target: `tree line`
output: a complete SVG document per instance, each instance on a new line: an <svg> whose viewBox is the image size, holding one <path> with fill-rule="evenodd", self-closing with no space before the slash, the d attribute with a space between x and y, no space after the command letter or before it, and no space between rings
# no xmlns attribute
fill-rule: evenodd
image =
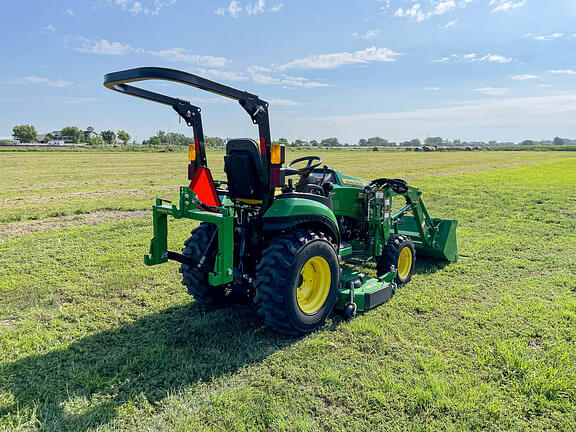
<svg viewBox="0 0 576 432"><path fill-rule="evenodd" d="M510 142L486 141L467 141L456 139L451 140L440 137L428 137L422 142L419 138L398 142L393 142L378 136L367 138L360 138L356 144L340 142L335 136L318 140L313 139L308 141L298 139L291 141L283 137L272 142L276 144L282 144L288 147L346 147L350 146L371 147L412 147L429 146L433 147L468 146L508 146L517 144L522 145L576 145L576 140L565 138L556 137L552 140L543 140L539 141L525 140L518 143ZM69 126L61 129L61 134L65 141L77 144L84 143L95 146L110 145L120 141L124 146L129 143L131 136L124 130L113 131L109 130L102 131L98 134L91 132L86 140L85 133L75 126ZM194 139L181 133L169 132L160 130L154 135L142 141L142 145L163 146L185 146L194 144ZM31 143L36 142L38 135L33 125L19 125L13 127L13 137L17 140L24 143ZM205 144L209 147L224 147L228 139L219 137L205 137Z"/></svg>
<svg viewBox="0 0 576 432"><path fill-rule="evenodd" d="M90 131L86 134L76 126L67 126L60 131L61 135L65 142L77 144L83 143L95 146L101 146L105 144L116 144L119 140L122 145L127 145L131 138L130 134L122 129L115 132L111 130L106 130L102 131L98 134ZM38 133L33 125L18 125L13 127L12 137L16 140L23 143L33 143L37 141L38 137Z"/></svg>

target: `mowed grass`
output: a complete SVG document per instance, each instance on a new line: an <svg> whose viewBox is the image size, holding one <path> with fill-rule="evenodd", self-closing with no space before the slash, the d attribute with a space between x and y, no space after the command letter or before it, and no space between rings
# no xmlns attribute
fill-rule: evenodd
<svg viewBox="0 0 576 432"><path fill-rule="evenodd" d="M323 154L328 165L361 178L403 177L424 191L424 198L432 216L458 218L459 261L450 265L420 259L413 280L386 304L347 323L335 314L322 330L298 340L279 336L264 327L248 304L208 313L200 311L182 288L176 263L149 268L141 262L152 234L150 216L22 234L22 222L98 210L140 210L149 208L155 195L175 199L178 185L185 184L186 154L136 154L0 153L0 224L20 223L17 235L0 238L0 429L11 431L38 430L180 430L298 430L307 431L340 430L576 430L576 154L544 152L466 152L434 154L330 151ZM178 249L192 227L186 221L170 221L170 247ZM208 158L216 173L222 173L222 153L212 152Z"/></svg>

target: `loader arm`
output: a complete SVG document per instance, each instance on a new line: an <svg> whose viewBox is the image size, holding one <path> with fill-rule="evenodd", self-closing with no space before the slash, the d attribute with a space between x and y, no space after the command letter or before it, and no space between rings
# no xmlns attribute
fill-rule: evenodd
<svg viewBox="0 0 576 432"><path fill-rule="evenodd" d="M408 235L413 241L417 250L423 255L455 262L458 257L456 238L456 232L457 220L453 220L436 218L431 218L421 196L421 190L409 186L407 191L403 193L390 192L394 195L400 195L405 198L406 204L400 209L392 214L390 217L394 233Z"/></svg>
<svg viewBox="0 0 576 432"><path fill-rule="evenodd" d="M376 222L372 220L372 228L369 230L375 234L372 253L378 257L383 245L387 243L390 234L403 234L411 238L416 248L422 255L456 262L458 256L456 238L456 232L457 220L431 218L421 196L422 192L418 189L407 184L404 180L383 178L372 181L365 189L372 215L369 219L378 218ZM406 203L397 211L391 214L391 203L395 196L402 196ZM382 230L381 234L375 233Z"/></svg>

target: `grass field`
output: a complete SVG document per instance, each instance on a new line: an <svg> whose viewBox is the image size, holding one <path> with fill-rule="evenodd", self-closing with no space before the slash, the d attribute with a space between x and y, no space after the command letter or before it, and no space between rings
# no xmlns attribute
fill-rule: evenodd
<svg viewBox="0 0 576 432"><path fill-rule="evenodd" d="M141 262L152 234L149 209L155 196L176 199L177 186L185 183L186 157L183 153L0 153L0 430L81 430L198 431L285 430L308 431L461 430L576 431L576 154L568 152L469 152L422 154L407 152L332 152L323 154L328 165L362 178L402 177L423 190L431 216L459 218L458 240L461 257L457 263L446 265L428 261L419 262L416 276L389 303L345 323L337 314L320 331L300 339L282 337L265 328L247 304L212 312L201 312L181 287L176 263L148 268ZM192 227L185 222L170 221L170 246L177 250ZM222 153L211 153L208 158L218 176L222 175Z"/></svg>

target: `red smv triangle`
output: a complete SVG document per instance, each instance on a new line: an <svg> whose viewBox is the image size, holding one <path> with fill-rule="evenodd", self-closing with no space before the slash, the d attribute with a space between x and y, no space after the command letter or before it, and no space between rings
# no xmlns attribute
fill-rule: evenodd
<svg viewBox="0 0 576 432"><path fill-rule="evenodd" d="M197 196L200 201L205 205L219 207L221 204L216 191L210 169L203 167L198 167L196 171L189 187Z"/></svg>

